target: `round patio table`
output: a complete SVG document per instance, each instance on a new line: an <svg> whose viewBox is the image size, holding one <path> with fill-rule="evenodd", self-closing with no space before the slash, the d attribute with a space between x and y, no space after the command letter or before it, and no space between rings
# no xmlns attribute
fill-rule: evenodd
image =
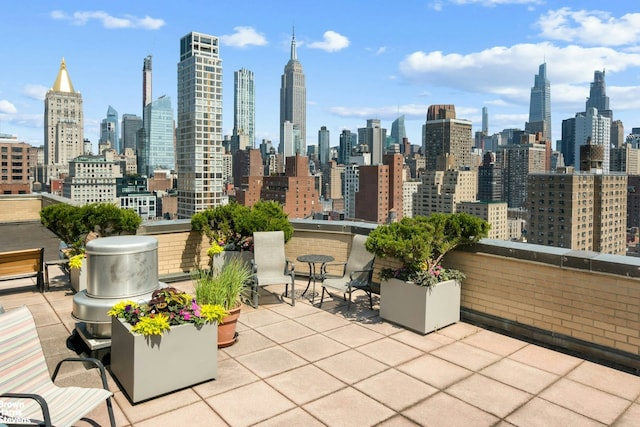
<svg viewBox="0 0 640 427"><path fill-rule="evenodd" d="M310 299L312 304L314 304L315 294L316 294L315 290L316 280L318 279L323 280L324 276L324 266L328 263L334 261L334 257L328 255L316 254L310 254L306 255L303 255L296 258L297 262L306 262L309 266L309 280L306 288L302 295L303 296L305 295L312 281L313 281L312 295ZM319 263L320 267L318 271L316 267Z"/></svg>

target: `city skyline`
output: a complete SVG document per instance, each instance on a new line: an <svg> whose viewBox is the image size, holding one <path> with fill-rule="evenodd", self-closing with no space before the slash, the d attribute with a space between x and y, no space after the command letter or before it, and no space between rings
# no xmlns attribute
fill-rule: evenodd
<svg viewBox="0 0 640 427"><path fill-rule="evenodd" d="M370 119L380 119L382 127L390 130L392 121L404 114L406 130L411 143L421 145L421 131L429 104L455 104L458 118L472 120L474 132L482 129L482 107L488 107L489 134L513 127L523 129L528 118L531 84L540 64L547 63L547 76L551 84L552 142L560 138L561 122L584 110L594 71L606 70L607 93L614 119L624 121L625 135L640 124L640 59L638 22L640 14L629 12L622 3L610 2L603 11L601 2L585 1L576 9L562 2L531 0L461 0L414 2L394 8L383 2L343 4L332 1L307 5L303 14L288 0L265 4L248 0L246 9L239 15L233 2L221 1L216 6L216 16L233 17L213 23L209 14L187 14L177 5L114 4L105 9L78 10L74 3L4 5L5 25L1 28L5 57L10 58L0 78L0 133L9 133L32 145L43 145L44 95L52 85L63 57L76 90L83 96L86 135L97 148L101 123L110 104L120 113L141 115L142 63L149 54L153 56L153 98L165 95L177 100L178 40L190 31L200 31L221 38L220 57L223 63L223 134L233 134L233 72L244 67L256 73L256 144L266 138L279 145L279 86L283 67L289 59L291 28L295 25L298 58L305 68L307 92L306 144L316 144L318 131L324 125L331 132L331 146L337 146L342 128L355 132ZM265 19L272 10L279 10L278 19ZM105 51L114 56L107 62Z"/></svg>

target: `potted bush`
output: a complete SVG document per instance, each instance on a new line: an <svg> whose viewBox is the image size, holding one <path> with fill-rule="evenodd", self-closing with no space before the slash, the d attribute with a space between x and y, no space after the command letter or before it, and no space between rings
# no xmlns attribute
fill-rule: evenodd
<svg viewBox="0 0 640 427"><path fill-rule="evenodd" d="M226 347L236 343L236 326L241 310L242 298L246 297L245 292L246 286L252 277L250 268L243 260L236 258L228 261L219 267L213 267L208 270L197 270L192 276L194 282L196 302L200 304L206 304L219 305L228 311L228 315L221 319L218 328L218 348Z"/></svg>
<svg viewBox="0 0 640 427"><path fill-rule="evenodd" d="M133 301L122 301L115 305L108 313L112 317L111 370L132 402L135 403L215 378L217 374L217 325L228 312L220 305L201 305L196 303L194 297L171 287L164 287L153 292L151 300L145 303L137 303Z"/></svg>
<svg viewBox="0 0 640 427"><path fill-rule="evenodd" d="M209 241L210 249L220 246L224 252L215 258L214 264L222 264L232 258L241 258L247 262L251 261L253 248L253 233L257 231L283 231L285 236L285 243L293 236L293 227L290 223L280 204L274 201L259 201L250 208L233 202L226 205L222 205L199 212L193 215L191 219L192 229L206 235Z"/></svg>
<svg viewBox="0 0 640 427"><path fill-rule="evenodd" d="M61 256L70 259L70 284L77 293L86 287L86 272L84 268L84 249L87 242L95 238L127 234L135 234L142 220L140 216L133 210L120 208L114 204L108 203L96 203L79 206L62 203L44 207L40 213L41 223L59 237L62 242Z"/></svg>
<svg viewBox="0 0 640 427"><path fill-rule="evenodd" d="M381 259L390 258L398 263L397 267L386 267L381 270L380 307L380 317L424 334L456 322L460 320L460 287L464 274L457 270L443 267L442 262L447 252L461 245L473 244L487 235L490 227L487 222L477 217L464 213L447 214L436 213L426 217L403 218L400 222L379 226L370 233L365 244L367 249Z"/></svg>

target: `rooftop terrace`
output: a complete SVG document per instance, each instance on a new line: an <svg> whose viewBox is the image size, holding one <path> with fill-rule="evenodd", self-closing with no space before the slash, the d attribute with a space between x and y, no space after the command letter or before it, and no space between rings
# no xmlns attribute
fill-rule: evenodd
<svg viewBox="0 0 640 427"><path fill-rule="evenodd" d="M244 307L239 322L239 341L233 346L218 350L218 379L133 406L110 377L118 426L172 425L241 426L261 425L396 426L413 425L456 426L640 425L639 324L640 295L637 260L498 242L487 241L474 250L453 252L450 260L468 274L463 287L463 322L423 336L383 321L378 316L379 299L370 311L366 297L358 293L350 312L341 299L325 301L321 309L301 297L293 307L277 298L284 288L276 286L262 290L259 308ZM17 289L16 282L0 282L0 303L6 310L26 304L34 315L50 370L62 358L75 355L68 340L75 326L71 314L73 294L62 271L57 266L51 267L52 290L40 295L33 279L21 279L26 287ZM190 292L193 285L180 274L200 259L183 224L162 223L143 226L139 232L159 237L160 278ZM311 222L299 222L286 254L293 259L300 253L322 247L340 260L346 255L348 237L367 228L364 224L337 224L330 228ZM20 222L3 222L0 214L0 242L12 249L45 245L55 252L55 242L47 232ZM57 384L100 386L96 371L70 365L58 377ZM106 408L101 404L82 425L107 425ZM35 239L17 244L12 232ZM296 288L306 285L306 278L300 276ZM3 207L0 196L0 212L16 211ZM49 253L46 259L58 257Z"/></svg>

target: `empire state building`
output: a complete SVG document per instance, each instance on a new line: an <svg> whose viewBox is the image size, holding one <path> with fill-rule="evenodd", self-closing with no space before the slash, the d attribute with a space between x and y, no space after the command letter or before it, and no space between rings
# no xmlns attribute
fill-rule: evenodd
<svg viewBox="0 0 640 427"><path fill-rule="evenodd" d="M306 93L305 76L303 71L302 64L298 61L296 49L295 34L292 34L291 55L290 59L284 68L284 72L281 78L280 101L280 138L278 151L283 154L285 158L297 154L306 155Z"/></svg>

